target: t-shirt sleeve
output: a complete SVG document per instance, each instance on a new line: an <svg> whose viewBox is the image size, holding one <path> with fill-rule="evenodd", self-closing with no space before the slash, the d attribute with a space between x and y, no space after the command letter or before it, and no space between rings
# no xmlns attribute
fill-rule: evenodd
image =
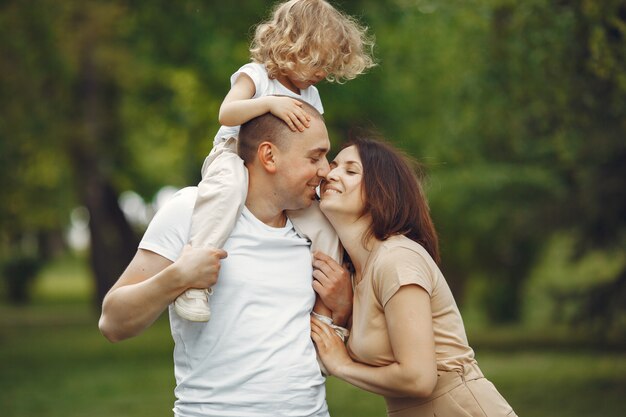
<svg viewBox="0 0 626 417"><path fill-rule="evenodd" d="M174 194L158 211L150 223L139 245L139 248L151 251L160 255L168 259L173 262L177 260L184 246L188 243L191 223L191 217L197 193L196 187L187 187Z"/></svg>
<svg viewBox="0 0 626 417"><path fill-rule="evenodd" d="M269 80L264 66L260 64L254 63L248 63L243 66L236 72L231 76L231 87L235 82L241 74L245 74L249 76L252 80L255 86L255 94L252 98L257 98L264 95L264 93L268 88Z"/></svg>
<svg viewBox="0 0 626 417"><path fill-rule="evenodd" d="M400 288L405 285L415 284L420 286L431 296L435 283L435 275L422 255L412 249L403 247L393 247L381 256L378 268L376 268L373 280L377 297L383 307Z"/></svg>
<svg viewBox="0 0 626 417"><path fill-rule="evenodd" d="M323 106L319 92L315 86L312 86L307 89L310 90L310 91L305 101L306 101L314 107L320 114L324 114L324 110Z"/></svg>

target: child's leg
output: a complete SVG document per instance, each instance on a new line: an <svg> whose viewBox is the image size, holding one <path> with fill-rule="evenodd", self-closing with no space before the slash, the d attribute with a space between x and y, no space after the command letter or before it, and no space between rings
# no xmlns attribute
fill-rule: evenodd
<svg viewBox="0 0 626 417"><path fill-rule="evenodd" d="M246 199L248 180L247 171L241 159L236 152L236 138L231 138L224 142L217 144L206 159L202 169L202 180L198 186L198 193L192 217L190 236L191 245L197 247L212 247L221 248L229 237L240 214Z"/></svg>
<svg viewBox="0 0 626 417"><path fill-rule="evenodd" d="M202 169L202 180L198 186L198 193L192 216L190 235L190 243L196 247L212 247L221 248L229 237L240 214L246 199L248 180L247 171L241 159L236 152L236 138L231 138L226 141L216 145L206 159ZM200 289L189 289L179 296L174 303L175 311L183 318L193 321L208 321L210 317L209 296L212 290Z"/></svg>
<svg viewBox="0 0 626 417"><path fill-rule="evenodd" d="M289 211L288 215L296 230L302 235L308 238L312 243L311 250L321 252L331 257L341 265L343 261L343 251L338 237L334 229L326 217L320 210L318 201L313 201L310 207L304 209Z"/></svg>

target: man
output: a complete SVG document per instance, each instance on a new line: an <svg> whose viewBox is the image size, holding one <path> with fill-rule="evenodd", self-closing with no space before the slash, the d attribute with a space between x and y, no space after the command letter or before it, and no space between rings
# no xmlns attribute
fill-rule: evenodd
<svg viewBox="0 0 626 417"><path fill-rule="evenodd" d="M174 361L177 384L174 410L175 416L328 416L324 385L311 339L309 317L315 298L311 280L312 270L308 241L297 234L284 211L309 207L314 201L317 187L329 169L326 157L330 144L322 117L312 106L302 104L311 117L310 127L303 132L291 132L283 122L270 114L260 116L243 125L239 137L239 153L249 171L249 184L246 205L223 249L193 248L187 244L196 188L190 187L182 190L158 212L146 232L135 257L105 298L99 325L104 336L113 342L136 336L151 325L168 306L171 330L175 342ZM215 289L211 299L212 317L208 323L196 323L182 319L173 312L172 302L188 288L211 288ZM315 284L323 302L332 310L335 322L343 323L350 313L351 293L347 280Z"/></svg>

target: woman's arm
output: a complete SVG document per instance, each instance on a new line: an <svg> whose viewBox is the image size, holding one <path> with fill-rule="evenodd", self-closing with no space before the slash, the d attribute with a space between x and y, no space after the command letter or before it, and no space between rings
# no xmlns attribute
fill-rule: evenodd
<svg viewBox="0 0 626 417"><path fill-rule="evenodd" d="M110 342L117 342L138 335L151 325L177 296L189 288L207 288L216 283L221 258L226 257L226 252L220 249L196 248L186 245L178 260L173 263L160 255L150 251L139 249L135 256L118 280L104 298L102 312L99 322L100 331Z"/></svg>
<svg viewBox="0 0 626 417"><path fill-rule="evenodd" d="M319 355L330 374L335 376L365 390L381 395L393 397L409 396L418 397L427 397L434 389L437 379L433 329L429 295L424 289L416 285L407 285L400 288L386 304L384 311L392 349L397 362L386 366L376 367L355 362L349 356L345 346L329 327L312 318L312 337L317 346Z"/></svg>
<svg viewBox="0 0 626 417"><path fill-rule="evenodd" d="M310 117L302 108L301 102L293 98L281 96L266 96L252 99L257 91L253 81L246 73L239 75L221 104L219 112L219 121L222 126L235 126L240 125L256 117L269 112L281 119L287 124L292 131L302 131L309 126Z"/></svg>

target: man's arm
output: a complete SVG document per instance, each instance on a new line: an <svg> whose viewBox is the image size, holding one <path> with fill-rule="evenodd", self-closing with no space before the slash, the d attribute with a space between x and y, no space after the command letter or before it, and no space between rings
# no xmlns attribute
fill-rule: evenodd
<svg viewBox="0 0 626 417"><path fill-rule="evenodd" d="M320 297L325 306L332 311L332 318L335 325L346 327L352 314L353 292L350 274L345 268L340 265L331 257L320 252L314 252L313 265L314 269L313 274L313 288Z"/></svg>
<svg viewBox="0 0 626 417"><path fill-rule="evenodd" d="M140 249L116 283L105 296L99 326L101 333L113 343L138 335L151 325L177 296L189 288L208 288L216 283L220 266L220 260L226 257L226 252L220 249L196 248L187 245L175 263L151 251Z"/></svg>

